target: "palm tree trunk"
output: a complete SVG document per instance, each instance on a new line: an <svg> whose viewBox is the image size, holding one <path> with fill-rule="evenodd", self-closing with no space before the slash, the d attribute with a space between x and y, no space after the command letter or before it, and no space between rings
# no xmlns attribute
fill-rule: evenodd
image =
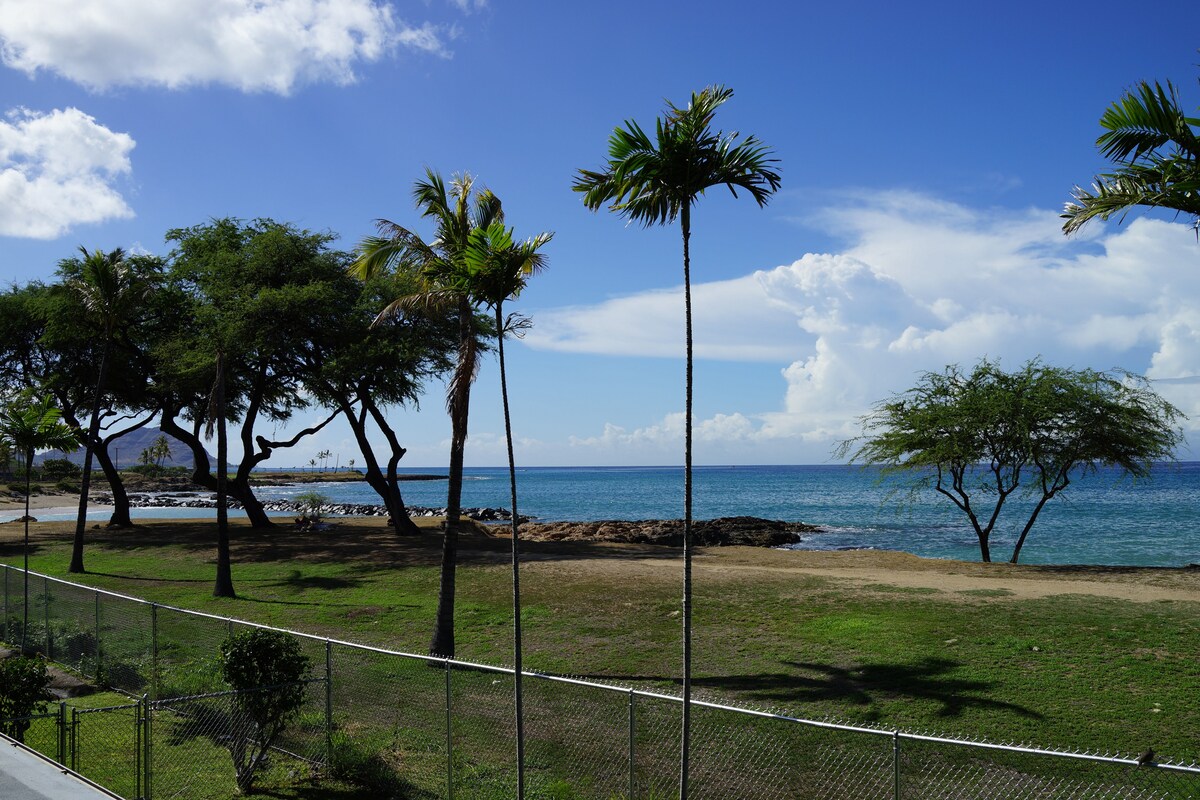
<svg viewBox="0 0 1200 800"><path fill-rule="evenodd" d="M21 655L28 655L27 644L29 621L29 531L30 509L31 476L32 460L35 449L29 448L26 453L25 466L26 472L23 563L23 619L21 637Z"/></svg>
<svg viewBox="0 0 1200 800"><path fill-rule="evenodd" d="M693 390L693 346L692 307L690 287L690 204L684 203L680 213L683 244L685 308L686 354L685 425L684 525L683 632L682 728L681 741L680 800L686 800L688 793L690 742L691 698L692 620L692 464Z"/></svg>
<svg viewBox="0 0 1200 800"><path fill-rule="evenodd" d="M464 296L459 305L459 347L458 362L452 384L449 406L452 428L447 505L437 610L431 652L437 655L452 658L455 654L454 631L454 615L457 545L457 535L460 521L465 442L466 442L471 380L474 376L474 320L469 301Z"/></svg>
<svg viewBox="0 0 1200 800"><path fill-rule="evenodd" d="M83 557L84 534L90 486L94 442L98 439L100 419L100 410L103 386L106 375L110 338L106 337L101 356L92 412L87 437L84 443L85 453L81 479L79 505L72 549L72 555L68 571L72 573L85 573Z"/></svg>
<svg viewBox="0 0 1200 800"><path fill-rule="evenodd" d="M217 565L216 579L213 593L215 597L236 597L232 581L229 545L227 486L227 455L228 446L225 419L225 385L223 352L217 355L216 398L217 450L217 524L218 528Z"/></svg>
<svg viewBox="0 0 1200 800"><path fill-rule="evenodd" d="M499 366L511 492L511 526L514 650L514 688L517 766L517 799L524 800L524 737L523 714L523 659L519 567L519 532L515 462L509 403L507 390L502 311L502 302L497 302L495 308Z"/></svg>

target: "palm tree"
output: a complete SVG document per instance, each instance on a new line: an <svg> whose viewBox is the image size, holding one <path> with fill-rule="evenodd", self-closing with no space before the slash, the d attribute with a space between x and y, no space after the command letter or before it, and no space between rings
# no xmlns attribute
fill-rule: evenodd
<svg viewBox="0 0 1200 800"><path fill-rule="evenodd" d="M84 440L85 454L81 478L79 506L69 572L84 573L83 541L91 477L93 450L99 431L102 397L111 347L122 325L145 297L147 287L136 275L127 262L124 251L119 247L107 253L99 250L89 253L86 248L79 247L83 256L80 276L67 282L67 288L77 296L90 320L99 329L101 347L93 405L87 436Z"/></svg>
<svg viewBox="0 0 1200 800"><path fill-rule="evenodd" d="M645 227L679 221L682 234L686 345L684 527L683 648L683 695L680 798L686 800L690 738L691 648L691 594L693 341L690 281L690 257L691 207L707 188L724 184L736 198L738 189L746 190L761 208L781 183L770 149L753 136L743 138L737 133L713 132L710 128L716 109L733 96L731 88L712 86L692 95L689 105L682 109L667 101L664 117L657 120L654 140L633 119L615 129L609 140L609 160L602 171L580 170L572 189L584 194L584 204L593 211L607 203L610 210Z"/></svg>
<svg viewBox="0 0 1200 800"><path fill-rule="evenodd" d="M1158 83L1142 82L1107 109L1099 122L1106 131L1096 141L1099 151L1114 163L1115 171L1098 175L1090 191L1076 186L1073 192L1074 201L1065 205L1063 230L1067 235L1076 232L1093 218L1107 219L1118 213L1121 219L1134 206L1167 208L1191 216L1200 235L1200 119L1187 116L1181 108L1177 91L1169 81L1165 87Z"/></svg>
<svg viewBox="0 0 1200 800"><path fill-rule="evenodd" d="M519 567L517 488L510 411L508 397L504 345L505 334L511 332L519 334L529 322L526 318L515 317L505 320L503 313L504 301L519 296L532 275L542 271L546 265L545 255L537 251L553 237L552 233L541 233L532 239L519 243L514 242L511 229L506 229L502 223L493 223L487 227L472 230L465 256L470 284L476 296L494 311L511 492L511 535L514 633L515 719L517 736L518 798L524 798L524 743L522 674L523 664Z"/></svg>
<svg viewBox="0 0 1200 800"><path fill-rule="evenodd" d="M435 237L428 243L411 231L389 220L377 220L378 236L364 238L351 271L364 281L398 264L417 269L424 286L422 291L389 304L379 315L379 320L414 312L451 315L458 320L458 350L454 369L448 384L446 404L452 427L447 504L436 621L430 649L433 654L454 657L454 609L457 538L460 519L463 464L469 413L470 390L478 369L480 350L475 312L477 300L468 286L463 254L472 230L504 221L500 200L486 188L475 192L473 178L468 174L454 175L448 188L440 174L426 169L426 178L415 183L412 196L422 216L436 223Z"/></svg>
<svg viewBox="0 0 1200 800"><path fill-rule="evenodd" d="M56 449L71 453L77 450L79 443L73 430L61 422L61 411L51 406L49 399L22 407L12 405L0 411L0 439L7 450L14 451L23 458L25 466L24 559L24 589L22 637L21 646L22 652L26 652L26 641L29 622L28 568L30 504L32 461L36 450Z"/></svg>

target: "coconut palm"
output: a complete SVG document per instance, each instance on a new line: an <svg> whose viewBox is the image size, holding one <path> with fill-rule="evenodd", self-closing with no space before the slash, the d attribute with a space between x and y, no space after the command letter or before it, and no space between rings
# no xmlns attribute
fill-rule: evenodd
<svg viewBox="0 0 1200 800"><path fill-rule="evenodd" d="M552 238L552 233L542 233L527 241L518 243L514 241L511 230L504 227L503 223L494 223L488 227L472 230L465 254L469 285L477 297L494 311L502 400L510 478L511 504L511 536L514 636L515 718L517 736L518 798L524 798L524 743L522 674L523 664L519 570L519 551L517 489L510 410L508 398L504 343L506 332L520 333L528 323L525 318L514 317L506 320L503 314L503 302L517 297L524 289L530 277L546 268L546 257L538 250Z"/></svg>
<svg viewBox="0 0 1200 800"><path fill-rule="evenodd" d="M1187 116L1182 109L1176 89L1169 81L1165 87L1158 83L1142 82L1107 109L1099 122L1106 131L1096 141L1099 151L1114 163L1115 171L1098 175L1090 191L1076 186L1073 192L1074 201L1065 205L1063 231L1068 234L1074 233L1093 218L1107 219L1119 213L1121 220L1129 210L1137 206L1171 209L1190 216L1200 235L1200 118Z"/></svg>
<svg viewBox="0 0 1200 800"><path fill-rule="evenodd" d="M691 649L692 406L693 390L693 347L689 247L692 205L708 188L724 184L736 198L738 189L743 189L762 207L781 184L770 149L753 136L742 137L737 133L712 132L711 126L716 109L732 97L732 89L712 85L693 95L686 109L667 102L664 117L657 119L653 140L633 119L615 129L609 140L609 160L602 171L580 170L573 185L589 209L596 210L605 204L617 214L647 227L679 221L682 234L686 347L685 414L683 637L683 696L680 798L687 798L690 727Z"/></svg>
<svg viewBox="0 0 1200 800"><path fill-rule="evenodd" d="M430 652L452 658L454 654L454 603L458 529L460 522L463 463L469 416L470 390L479 366L480 348L475 313L477 301L467 285L463 254L472 230L504 221L500 200L486 188L475 192L473 177L466 173L452 177L449 187L439 173L426 169L426 178L415 183L412 196L422 216L435 222L435 237L428 243L408 229L388 220L377 220L379 235L363 239L352 272L364 280L400 264L418 270L424 289L392 303L380 313L381 320L405 313L449 314L457 319L459 331L456 363L447 387L446 406L452 429L449 465L447 506L436 619Z"/></svg>
<svg viewBox="0 0 1200 800"><path fill-rule="evenodd" d="M23 405L14 404L0 411L0 439L8 450L19 454L25 464L24 562L24 588L22 638L21 646L22 652L26 652L26 640L29 623L28 567L31 478L33 457L37 450L56 449L65 452L73 452L78 449L79 442L74 431L60 421L62 412L52 406L48 399L40 402Z"/></svg>
<svg viewBox="0 0 1200 800"><path fill-rule="evenodd" d="M104 385L106 379L110 351L121 327L146 296L147 286L135 273L127 261L124 250L118 248L106 253L100 250L91 252L80 246L82 257L80 276L69 280L65 285L79 300L89 321L96 326L101 343L94 400L87 435L84 441L85 453L80 485L80 497L69 572L84 573L83 540L89 494L94 444L98 437Z"/></svg>

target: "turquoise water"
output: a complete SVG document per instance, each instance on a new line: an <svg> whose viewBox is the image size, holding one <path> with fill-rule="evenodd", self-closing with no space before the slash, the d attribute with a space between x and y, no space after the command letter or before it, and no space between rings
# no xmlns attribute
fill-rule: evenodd
<svg viewBox="0 0 1200 800"><path fill-rule="evenodd" d="M806 536L799 548L826 549L861 547L901 550L929 557L979 559L978 543L964 515L930 488L911 499L879 481L878 473L847 466L742 466L695 468L695 516L699 519L742 514L823 525L825 532ZM1157 467L1151 480L1134 484L1108 471L1077 479L1061 498L1048 503L1021 552L1022 563L1180 566L1200 562L1200 462ZM682 469L678 467L546 468L519 469L519 512L544 520L682 518ZM463 506L509 507L509 493L506 468L467 469L463 495ZM335 502L378 503L365 483L335 483L285 487L264 487L259 494L265 499L289 497L302 491L320 491ZM1007 560L1033 501L1013 495L992 537L993 560ZM444 481L418 481L401 484L407 505L442 507L447 489ZM204 516L205 512L192 509L135 509L137 516ZM444 474L444 470L411 470L407 472Z"/></svg>

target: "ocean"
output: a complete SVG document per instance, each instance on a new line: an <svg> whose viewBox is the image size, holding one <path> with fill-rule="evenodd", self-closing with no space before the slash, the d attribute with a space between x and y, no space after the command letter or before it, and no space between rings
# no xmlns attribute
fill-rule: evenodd
<svg viewBox="0 0 1200 800"><path fill-rule="evenodd" d="M708 466L695 468L695 518L747 515L821 525L825 532L806 535L797 549L871 548L904 551L927 557L979 560L978 543L965 516L947 500L929 488L913 496L880 479L879 472L856 467L824 465L820 466ZM1156 466L1150 480L1133 483L1112 469L1076 478L1064 493L1046 506L1022 549L1021 563L1177 566L1200 562L1200 461ZM682 518L682 467L533 467L518 469L519 513L543 520ZM507 468L466 469L463 494L463 506L509 507ZM304 491L319 491L337 503L379 503L364 482L260 488L262 499L284 499ZM1012 495L992 537L992 558L1006 561L1035 499ZM445 481L414 481L401 484L405 502L411 506L445 506ZM134 509L135 516L147 517L212 515L197 509ZM74 517L70 509L53 509L34 515L44 519ZM407 473L445 474L443 469L409 469ZM103 508L90 515L103 520Z"/></svg>

